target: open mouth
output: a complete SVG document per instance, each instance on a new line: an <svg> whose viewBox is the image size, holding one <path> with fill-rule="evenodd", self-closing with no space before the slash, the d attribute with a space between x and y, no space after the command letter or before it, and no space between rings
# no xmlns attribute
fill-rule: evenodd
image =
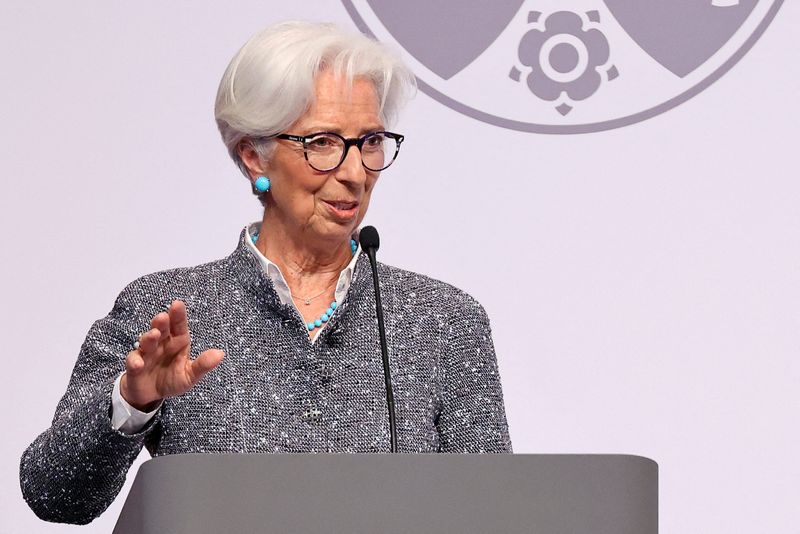
<svg viewBox="0 0 800 534"><path fill-rule="evenodd" d="M354 217L357 212L359 204L357 201L333 200L324 200L325 203L337 217L346 219Z"/></svg>

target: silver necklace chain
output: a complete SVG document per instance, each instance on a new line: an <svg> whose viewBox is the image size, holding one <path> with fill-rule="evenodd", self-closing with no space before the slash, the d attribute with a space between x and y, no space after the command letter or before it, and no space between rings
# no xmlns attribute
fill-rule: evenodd
<svg viewBox="0 0 800 534"><path fill-rule="evenodd" d="M296 296L292 293L290 293L293 298L302 300L305 305L310 305L312 301L326 293L327 291L333 284L329 284L323 291L318 294L314 296L305 298Z"/></svg>

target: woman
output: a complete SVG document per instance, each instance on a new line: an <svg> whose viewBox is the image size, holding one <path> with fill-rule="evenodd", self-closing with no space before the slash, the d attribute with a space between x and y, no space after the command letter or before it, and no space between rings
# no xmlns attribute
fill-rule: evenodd
<svg viewBox="0 0 800 534"><path fill-rule="evenodd" d="M87 523L100 514L119 492L129 467L145 445L153 456L193 452L387 452L389 440L385 391L369 260L354 240L380 173L396 158L403 136L386 131L404 95L413 87L413 76L392 54L365 36L345 34L331 25L286 22L269 28L246 43L227 68L218 91L215 115L226 147L265 207L263 219L242 229L237 248L226 258L199 266L158 272L136 280L122 291L109 315L93 324L83 345L70 382L50 427L25 450L21 463L22 493L36 514L49 521ZM398 450L402 452L511 452L497 366L486 313L474 299L450 285L386 265L379 265L397 415Z"/></svg>

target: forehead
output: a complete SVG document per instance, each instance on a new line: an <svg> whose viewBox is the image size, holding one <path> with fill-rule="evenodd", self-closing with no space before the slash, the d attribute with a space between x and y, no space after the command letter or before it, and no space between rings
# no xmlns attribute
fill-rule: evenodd
<svg viewBox="0 0 800 534"><path fill-rule="evenodd" d="M329 71L323 71L317 77L315 84L315 97L310 107L296 123L298 125L308 124L320 121L339 124L343 127L377 126L381 124L379 103L377 91L373 82L365 77L355 77L351 84L344 78L336 75Z"/></svg>

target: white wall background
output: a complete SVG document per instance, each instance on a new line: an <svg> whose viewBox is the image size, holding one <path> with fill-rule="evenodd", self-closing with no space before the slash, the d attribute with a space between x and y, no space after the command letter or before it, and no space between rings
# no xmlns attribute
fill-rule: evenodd
<svg viewBox="0 0 800 534"><path fill-rule="evenodd" d="M800 110L800 63L796 62L800 3L789 0L754 49L729 73L696 98L654 119L618 130L581 136L546 136L503 130L460 115L420 93L409 105L398 128L408 139L398 163L380 180L367 221L381 228L383 261L445 279L477 296L492 318L513 442L517 453L569 452L630 453L648 456L659 462L662 533L797 532L800 483L798 397L800 329L800 187L797 168ZM5 435L0 456L0 532L111 532L129 486L103 516L85 528L39 522L23 502L17 479L21 452L48 424L90 323L107 313L121 287L143 273L220 258L232 251L242 225L259 217L258 204L226 155L213 123L213 100L218 80L231 56L251 33L272 22L290 18L329 20L354 27L339 2L188 2L129 4L103 2L61 3L30 0L0 3L1 130L0 158L3 186L0 197L3 370L0 377Z"/></svg>

